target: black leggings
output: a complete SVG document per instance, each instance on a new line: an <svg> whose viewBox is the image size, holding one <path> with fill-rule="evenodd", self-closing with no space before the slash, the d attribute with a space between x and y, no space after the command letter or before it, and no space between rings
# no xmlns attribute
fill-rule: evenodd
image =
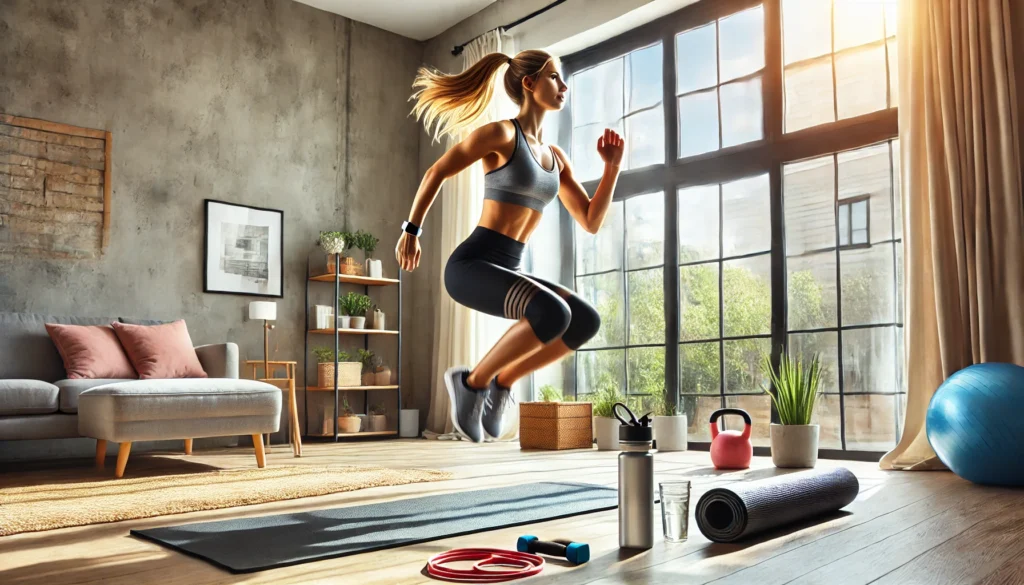
<svg viewBox="0 0 1024 585"><path fill-rule="evenodd" d="M525 317L536 335L545 344L560 337L569 349L577 349L599 332L600 318L593 306L565 287L518 271L525 245L498 232L478 226L471 235L454 250L445 267L444 280L447 292L458 303L478 311L495 316L517 320ZM567 294L569 298L563 298L558 291Z"/></svg>

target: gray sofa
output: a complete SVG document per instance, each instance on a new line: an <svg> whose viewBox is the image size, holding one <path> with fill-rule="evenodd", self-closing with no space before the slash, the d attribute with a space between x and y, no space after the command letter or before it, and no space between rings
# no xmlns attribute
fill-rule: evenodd
<svg viewBox="0 0 1024 585"><path fill-rule="evenodd" d="M91 388L125 380L66 379L63 361L45 328L45 323L84 325L106 325L119 320L136 323L141 321L115 317L100 318L56 316L30 313L0 312L0 440L55 439L80 437L78 426L78 400L81 393ZM233 343L197 346L196 352L205 371L212 378L238 378L238 347Z"/></svg>
<svg viewBox="0 0 1024 585"><path fill-rule="evenodd" d="M132 441L184 439L190 452L192 438L250 434L258 444L256 448L259 467L263 466L262 441L257 440L262 433L278 432L281 407L281 391L274 386L249 380L239 380L238 347L233 343L196 346L196 353L208 379L160 380L66 379L63 361L45 328L46 323L85 325L106 325L117 320L140 324L158 323L112 317L102 318L67 317L27 313L0 312L0 441L89 437L97 440L97 462L101 465L108 441L121 443L117 474L121 476Z"/></svg>

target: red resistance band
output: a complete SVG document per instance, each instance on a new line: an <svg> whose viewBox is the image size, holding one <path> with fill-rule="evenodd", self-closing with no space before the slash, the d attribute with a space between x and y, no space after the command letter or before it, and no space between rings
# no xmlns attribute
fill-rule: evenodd
<svg viewBox="0 0 1024 585"><path fill-rule="evenodd" d="M545 563L544 559L537 555L515 551L486 548L469 548L465 549L456 549L436 555L427 561L427 573L437 578L455 582L478 583L494 583L514 580L538 574L542 571ZM471 569L456 569L445 567L447 563L463 562L476 561Z"/></svg>

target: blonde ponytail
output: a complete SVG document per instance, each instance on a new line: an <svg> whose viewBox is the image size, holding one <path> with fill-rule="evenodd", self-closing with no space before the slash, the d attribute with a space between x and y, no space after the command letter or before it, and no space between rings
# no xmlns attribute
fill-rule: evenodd
<svg viewBox="0 0 1024 585"><path fill-rule="evenodd" d="M420 68L413 84L414 92L411 98L416 100L412 113L418 120L422 119L428 132L436 140L445 135L455 136L471 125L484 113L493 95L493 79L504 64L509 66L504 76L504 87L510 98L518 105L522 105L524 97L522 81L525 77L535 77L552 57L546 52L534 50L522 51L513 59L502 53L489 53L463 73L448 75L425 68Z"/></svg>

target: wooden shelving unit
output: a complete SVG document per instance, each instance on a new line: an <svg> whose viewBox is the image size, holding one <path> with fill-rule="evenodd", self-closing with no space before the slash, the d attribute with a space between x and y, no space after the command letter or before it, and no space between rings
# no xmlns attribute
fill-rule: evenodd
<svg viewBox="0 0 1024 585"><path fill-rule="evenodd" d="M399 280L395 279L381 278L379 279L361 276L355 276L342 274L338 276L339 282L347 284L378 286L394 285L399 284ZM334 282L335 274L324 274L322 275L309 276L309 280L317 282Z"/></svg>
<svg viewBox="0 0 1024 585"><path fill-rule="evenodd" d="M373 437L394 436L398 436L398 431L366 431L368 432L327 434L317 433L311 433L305 436L314 437L323 437L352 438Z"/></svg>
<svg viewBox="0 0 1024 585"><path fill-rule="evenodd" d="M399 390L399 385L388 385L386 386L339 386L338 391L360 391L383 390ZM334 387L328 387L306 386L306 390L312 392L334 392Z"/></svg>
<svg viewBox="0 0 1024 585"><path fill-rule="evenodd" d="M353 329L349 328L325 329L310 328L310 286L314 283L334 283L333 311L336 319L340 312L338 299L342 285L363 286L365 295L370 295L371 287L398 286L397 309L393 322L402 327L402 287L401 270L397 279L385 278L374 278L341 274L310 274L309 263L307 259L307 272L305 306L307 333L305 337L304 360L304 379L310 381L309 362L310 339L321 339L325 336L333 336L333 340L336 360L339 347L339 340L342 335L362 335L364 340L364 348L369 350L369 338L395 338L397 345L397 358L393 367L397 380L396 385L370 386L337 386L338 361L335 362L335 384L328 387L305 385L304 404L306 425L309 425L309 392L332 392L334 396L333 418L334 422L334 433L303 433L303 437L319 437L332 438L336 441L346 438L398 437L400 417L397 412L401 407L401 330ZM364 392L364 411L369 409L368 395L369 391L393 391L397 393L397 406L395 420L396 430L344 433L338 432L337 417L341 392ZM342 266L340 254L336 253L333 266Z"/></svg>
<svg viewBox="0 0 1024 585"><path fill-rule="evenodd" d="M350 329L338 328L336 333L347 335L398 335L400 331L388 330L362 329ZM330 335L335 333L335 330L329 329L312 329L307 332L313 334L323 334Z"/></svg>

